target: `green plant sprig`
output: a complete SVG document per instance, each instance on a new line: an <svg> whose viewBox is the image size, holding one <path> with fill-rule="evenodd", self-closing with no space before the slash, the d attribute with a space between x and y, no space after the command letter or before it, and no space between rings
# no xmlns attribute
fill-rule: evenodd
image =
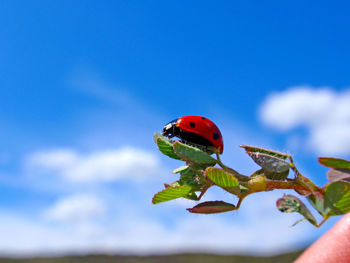
<svg viewBox="0 0 350 263"><path fill-rule="evenodd" d="M226 212L237 210L247 196L255 193L280 189L292 189L298 194L305 197L308 201L323 218L319 223L303 202L294 195L285 195L277 200L276 205L280 211L286 213L297 212L304 217L298 221L294 225L305 219L318 228L331 216L341 215L350 212L350 161L329 157L320 157L319 162L326 167L331 168L327 174L329 181L325 186L319 187L309 179L301 174L294 163L292 156L286 153L254 146L240 145L246 152L261 168L248 177L227 166L221 161L219 153L212 149L207 150L183 143L176 140L172 141L158 133L154 134L154 140L161 152L171 158L185 162L186 165L176 169L172 172L180 175L180 179L170 184L164 184L166 188L155 194L151 202L155 204L180 198L185 198L196 201L200 200L209 188L215 185L237 197L238 201L236 205L221 201L209 201L201 203L187 210L192 213L208 214ZM294 176L290 178L290 170L294 171ZM210 156L214 151L216 158Z"/></svg>

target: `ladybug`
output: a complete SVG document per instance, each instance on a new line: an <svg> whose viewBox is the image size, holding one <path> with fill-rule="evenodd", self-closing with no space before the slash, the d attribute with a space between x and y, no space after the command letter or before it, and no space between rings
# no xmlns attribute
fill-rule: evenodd
<svg viewBox="0 0 350 263"><path fill-rule="evenodd" d="M182 141L199 145L209 149L213 147L218 150L221 155L223 151L223 139L220 131L216 125L212 121L205 117L199 116L183 116L172 121L165 125L161 134L168 137L168 138L177 137L181 139Z"/></svg>

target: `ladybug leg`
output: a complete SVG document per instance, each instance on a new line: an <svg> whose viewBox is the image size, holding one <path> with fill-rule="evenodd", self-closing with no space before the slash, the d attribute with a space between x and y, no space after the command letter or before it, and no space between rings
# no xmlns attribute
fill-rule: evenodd
<svg viewBox="0 0 350 263"><path fill-rule="evenodd" d="M180 142L184 144L189 145L187 141L183 139L180 139Z"/></svg>

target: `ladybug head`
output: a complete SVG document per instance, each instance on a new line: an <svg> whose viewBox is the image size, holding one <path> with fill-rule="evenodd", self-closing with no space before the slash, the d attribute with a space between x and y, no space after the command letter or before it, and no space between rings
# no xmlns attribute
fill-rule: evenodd
<svg viewBox="0 0 350 263"><path fill-rule="evenodd" d="M177 121L179 119L175 119L164 126L162 133L163 136L167 136L169 138L173 138L171 137L177 136L178 132Z"/></svg>

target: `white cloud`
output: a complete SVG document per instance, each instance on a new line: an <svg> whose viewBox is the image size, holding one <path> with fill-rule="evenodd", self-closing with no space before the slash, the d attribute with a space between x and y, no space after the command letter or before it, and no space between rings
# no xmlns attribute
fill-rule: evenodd
<svg viewBox="0 0 350 263"><path fill-rule="evenodd" d="M151 211L141 211L126 202L124 207L119 207L117 213L106 221L84 221L78 224L74 223L54 224L38 219L30 219L12 215L0 214L0 235L8 237L0 240L0 252L13 253L17 255L43 253L48 254L57 253L120 253L149 254L181 252L185 251L190 252L198 251L222 253L276 254L300 248L300 244L306 244L326 230L324 225L322 229L317 229L305 222L291 228L291 224L302 216L294 214L281 214L275 207L275 202L278 197L283 196L281 192L270 192L262 193L247 198L239 211L220 215L206 215L190 214L186 210L177 208L169 204L170 209L164 210L160 207L153 206ZM176 219L172 223L168 224L165 214L169 215L169 210ZM155 216L154 210L163 211L164 215Z"/></svg>
<svg viewBox="0 0 350 263"><path fill-rule="evenodd" d="M74 165L75 163L79 161L79 157L77 153L73 150L65 149L54 149L56 150L46 151L41 151L35 152L31 154L28 156L26 161L28 166L33 166L45 169L63 169L70 166Z"/></svg>
<svg viewBox="0 0 350 263"><path fill-rule="evenodd" d="M50 208L45 211L44 214L45 217L51 220L58 221L82 221L92 219L100 216L104 214L105 210L105 206L103 202L95 196L91 195L80 195L82 194L66 197L59 200Z"/></svg>
<svg viewBox="0 0 350 263"><path fill-rule="evenodd" d="M307 140L308 145L319 154L350 154L350 90L346 90L341 92L337 92L328 87L319 88L315 88L308 86L297 86L289 89L283 92L274 93L267 97L260 109L260 118L263 123L279 130L286 131L299 127L303 127L307 128L309 134Z"/></svg>
<svg viewBox="0 0 350 263"><path fill-rule="evenodd" d="M179 222L173 229L159 230L157 235L153 235L144 246L150 246L142 248L143 252L158 246L161 250L170 252L175 250L184 251L197 251L223 253L232 254L230 253L268 254L281 253L295 249L297 242L306 243L310 237L310 234L314 227L310 226L305 222L293 228L289 227L302 216L294 214L285 215L276 210L275 203L276 199L281 196L281 193L265 193L247 198L239 211L229 213L223 216L217 215L198 215L188 216ZM158 237L162 237L166 242L159 243Z"/></svg>
<svg viewBox="0 0 350 263"><path fill-rule="evenodd" d="M75 72L72 75L69 79L69 84L71 84L72 88L85 94L112 104L120 106L127 108L130 108L130 104L134 105L136 103L135 98L131 97L125 90L125 88L119 87L109 82L102 78L97 73L92 70L89 70L85 68Z"/></svg>
<svg viewBox="0 0 350 263"><path fill-rule="evenodd" d="M68 149L56 149L48 151L39 151L31 154L25 159L26 167L36 172L53 172L71 181L78 182L114 181L121 178L138 179L153 174L159 168L158 159L153 153L139 149L130 147L124 147L124 148L91 152L86 154L80 153L74 150Z"/></svg>

